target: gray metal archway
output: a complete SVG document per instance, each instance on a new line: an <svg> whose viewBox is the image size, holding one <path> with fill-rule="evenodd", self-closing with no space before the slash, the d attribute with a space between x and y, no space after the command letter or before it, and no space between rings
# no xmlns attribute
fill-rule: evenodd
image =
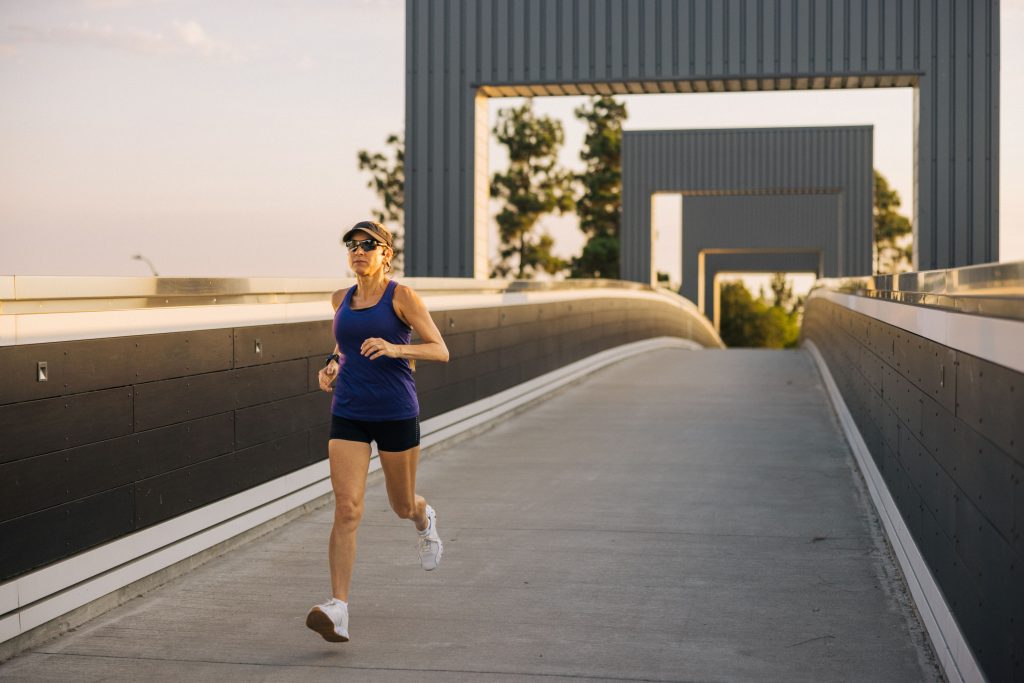
<svg viewBox="0 0 1024 683"><path fill-rule="evenodd" d="M707 247L817 247L824 252L825 277L870 273L872 253L872 126L829 127L650 131L626 132L623 137L621 258L623 279L652 282L652 254L651 197L657 193L683 193L683 296L697 301L696 254Z"/></svg>
<svg viewBox="0 0 1024 683"><path fill-rule="evenodd" d="M988 262L998 259L999 7L997 0L975 2L878 0L518 0L494 1L406 0L406 241L408 273L429 276L487 276L487 98L493 96L856 88L909 86L915 88L915 267L920 270Z"/></svg>
<svg viewBox="0 0 1024 683"><path fill-rule="evenodd" d="M821 278L823 265L823 255L820 250L810 249L790 250L782 249L766 250L754 248L748 249L705 249L699 255L699 267L701 286L701 292L698 298L698 307L713 323L716 330L720 331L721 314L720 309L720 274L733 272L748 273L778 272L791 273L812 273Z"/></svg>
<svg viewBox="0 0 1024 683"><path fill-rule="evenodd" d="M625 132L623 142L623 188L624 222L622 232L623 278L653 282L652 195L659 193L683 194L681 295L700 304L698 254L712 248L758 248L765 254L776 248L790 250L811 248L822 253L822 276L832 277L856 274L872 266L872 127L868 126L833 127L694 130Z"/></svg>
<svg viewBox="0 0 1024 683"><path fill-rule="evenodd" d="M838 194L788 194L784 195L756 195L683 197L683 266L681 294L701 306L700 287L705 284L701 271L701 258L708 254L727 253L731 250L765 255L762 268L755 257L750 264L755 271L772 272L779 270L772 260L775 252L800 253L808 251L816 254L812 270L823 277L839 276L835 254L836 233L841 233L841 208L845 196Z"/></svg>

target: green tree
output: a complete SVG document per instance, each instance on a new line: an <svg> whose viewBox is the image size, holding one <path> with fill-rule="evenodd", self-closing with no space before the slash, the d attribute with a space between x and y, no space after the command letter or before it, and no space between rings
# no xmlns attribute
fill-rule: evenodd
<svg viewBox="0 0 1024 683"><path fill-rule="evenodd" d="M795 348L799 341L800 319L804 300L793 296L792 283L781 273L775 273L771 283L774 301L770 304L766 301L763 290L756 299L740 281L722 283L720 294L720 335L728 347Z"/></svg>
<svg viewBox="0 0 1024 683"><path fill-rule="evenodd" d="M769 286L772 291L772 301L767 310L768 320L768 340L764 346L772 348L793 348L798 345L804 302L804 298L794 296L792 280L788 279L785 273L778 272L773 274ZM763 291L759 298L767 304Z"/></svg>
<svg viewBox="0 0 1024 683"><path fill-rule="evenodd" d="M785 273L774 273L769 286L773 293L773 306L782 308L791 304L793 300L792 282L785 277Z"/></svg>
<svg viewBox="0 0 1024 683"><path fill-rule="evenodd" d="M912 225L908 218L897 211L901 204L900 196L881 173L874 170L874 181L873 233L874 237L874 273L896 273L901 271L904 265L908 270L911 266L912 246L900 246L900 240L912 232Z"/></svg>
<svg viewBox="0 0 1024 683"><path fill-rule="evenodd" d="M575 116L586 123L587 130L580 156L585 165L585 170L576 176L576 180L582 187L576 210L580 220L580 229L588 239L580 256L573 259L571 277L580 278L600 277L617 279L619 275L619 234L621 218L621 159L622 125L627 116L626 105L609 96L590 99L588 104L574 110Z"/></svg>
<svg viewBox="0 0 1024 683"><path fill-rule="evenodd" d="M729 347L763 347L767 339L767 306L759 299L755 299L749 290L739 281L722 282L720 293L720 335L724 343Z"/></svg>
<svg viewBox="0 0 1024 683"><path fill-rule="evenodd" d="M380 222L386 224L393 233L395 244L393 266L401 273L404 269L403 248L404 214L404 137L398 133L387 136L386 145L392 149L387 157L379 152L372 153L366 150L358 150L358 169L369 171L371 178L366 185L376 192L383 204L383 208L373 210L373 216Z"/></svg>
<svg viewBox="0 0 1024 683"><path fill-rule="evenodd" d="M574 204L571 189L572 175L558 167L557 154L565 138L561 122L546 116L536 116L530 98L521 107L500 110L494 132L499 142L508 148L509 166L504 173L494 173L490 190L491 196L504 200L504 205L496 218L501 242L499 262L494 266L493 276L506 277L514 271L519 279L531 278L538 272L557 273L569 266L566 262L552 254L553 239L547 234L533 235L537 222L542 215L556 211L562 213L572 210Z"/></svg>
<svg viewBox="0 0 1024 683"><path fill-rule="evenodd" d="M773 273L772 279L769 286L773 294L773 302L771 306L783 309L789 316L796 317L802 317L805 301L805 297L798 297L794 295L792 280L787 279L785 273Z"/></svg>

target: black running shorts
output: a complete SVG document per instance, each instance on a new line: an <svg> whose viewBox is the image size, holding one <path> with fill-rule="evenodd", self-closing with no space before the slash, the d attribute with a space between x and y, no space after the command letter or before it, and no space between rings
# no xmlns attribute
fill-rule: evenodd
<svg viewBox="0 0 1024 683"><path fill-rule="evenodd" d="M420 445L420 429L418 417L394 421L368 421L352 420L332 414L330 439L338 439L368 443L375 440L380 451L401 452Z"/></svg>

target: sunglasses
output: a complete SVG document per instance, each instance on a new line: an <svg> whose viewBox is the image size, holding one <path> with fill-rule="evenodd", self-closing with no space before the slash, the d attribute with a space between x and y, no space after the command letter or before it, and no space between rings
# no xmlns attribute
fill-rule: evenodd
<svg viewBox="0 0 1024 683"><path fill-rule="evenodd" d="M363 240L351 240L345 241L345 245L350 252L355 252L357 248L361 248L365 252L370 252L375 250L381 243L373 239L365 239Z"/></svg>

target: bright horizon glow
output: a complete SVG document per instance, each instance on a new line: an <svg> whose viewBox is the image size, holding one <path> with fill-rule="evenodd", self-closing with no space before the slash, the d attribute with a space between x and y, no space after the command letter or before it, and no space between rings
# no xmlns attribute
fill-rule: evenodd
<svg viewBox="0 0 1024 683"><path fill-rule="evenodd" d="M347 270L338 240L345 227L368 216L378 202L355 163L358 149L383 150L386 136L404 128L404 3L396 0L264 2L246 6L243 22L238 7L190 0L81 0L57 3L6 3L0 6L0 86L5 94L0 122L0 274L147 276L150 268L133 254L146 255L165 276L226 276L345 277ZM908 215L912 207L911 89L624 96L630 115L626 129L874 124L876 165L900 192ZM1003 261L1024 259L1024 194L1012 191L1024 181L1024 132L1009 122L1024 119L1024 44L1005 37L1024 34L1024 1L1002 2L1000 255ZM584 98L537 98L537 109L559 116L567 129L563 163L576 168L584 130L571 112ZM584 241L573 217L545 217L541 224L553 233L559 255L577 254ZM493 122L497 109L515 101L494 99L489 106ZM498 168L502 158L492 142L491 173Z"/></svg>

